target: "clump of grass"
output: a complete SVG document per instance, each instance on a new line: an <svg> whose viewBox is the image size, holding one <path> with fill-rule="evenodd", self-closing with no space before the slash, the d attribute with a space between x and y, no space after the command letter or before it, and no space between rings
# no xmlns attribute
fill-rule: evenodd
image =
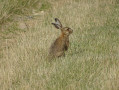
<svg viewBox="0 0 119 90"><path fill-rule="evenodd" d="M41 3L40 11L49 9L51 6L51 4L47 1Z"/></svg>
<svg viewBox="0 0 119 90"><path fill-rule="evenodd" d="M7 22L12 21L13 21L15 15L27 15L31 13L32 13L33 8L34 9L36 9L40 8L40 10L48 9L50 6L51 5L47 2L43 0L38 1L40 0L1 0L0 3L0 26L1 26ZM41 7L39 7L39 6L41 2Z"/></svg>

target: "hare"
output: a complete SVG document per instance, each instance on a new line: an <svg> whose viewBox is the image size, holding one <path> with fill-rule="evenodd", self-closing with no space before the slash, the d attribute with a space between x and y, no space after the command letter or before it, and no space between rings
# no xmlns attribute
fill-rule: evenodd
<svg viewBox="0 0 119 90"><path fill-rule="evenodd" d="M73 31L71 28L67 27L63 27L59 19L57 18L55 18L55 23L52 23L52 26L53 24L56 28L61 30L61 34L54 42L51 46L50 49L49 55L53 57L56 57L65 56L65 51L67 51L69 46L69 35L74 32Z"/></svg>

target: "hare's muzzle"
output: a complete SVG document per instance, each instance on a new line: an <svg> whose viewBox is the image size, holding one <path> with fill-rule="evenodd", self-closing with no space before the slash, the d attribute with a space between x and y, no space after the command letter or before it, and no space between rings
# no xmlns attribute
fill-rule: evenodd
<svg viewBox="0 0 119 90"><path fill-rule="evenodd" d="M72 29L69 29L69 32L70 34L74 32L73 31Z"/></svg>

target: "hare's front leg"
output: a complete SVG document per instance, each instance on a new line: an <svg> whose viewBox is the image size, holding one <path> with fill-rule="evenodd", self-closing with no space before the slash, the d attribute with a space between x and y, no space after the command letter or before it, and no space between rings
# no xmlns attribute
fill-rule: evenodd
<svg viewBox="0 0 119 90"><path fill-rule="evenodd" d="M69 41L67 41L64 48L65 48L65 51L67 51L69 46Z"/></svg>

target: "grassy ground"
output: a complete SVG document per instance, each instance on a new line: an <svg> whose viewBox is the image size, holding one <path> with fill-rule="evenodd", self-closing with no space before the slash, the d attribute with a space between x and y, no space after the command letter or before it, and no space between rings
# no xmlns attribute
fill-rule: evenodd
<svg viewBox="0 0 119 90"><path fill-rule="evenodd" d="M62 0L60 1L51 2L54 6L47 12L43 15L38 20L33 23L34 26L29 28L29 30L25 32L20 32L18 37L15 36L13 43L8 48L9 39L5 39L4 47L5 47L2 51L0 63L0 90L33 90L31 89L39 90L119 90L119 21L119 7L118 3L114 3L117 1L111 0L106 1L94 0L91 1L87 0ZM55 20L52 20L56 17L60 19L64 26L70 26L74 31L70 38L70 47L65 57L58 58L50 61L47 61L46 59L50 45L61 32L56 29L50 24Z"/></svg>

